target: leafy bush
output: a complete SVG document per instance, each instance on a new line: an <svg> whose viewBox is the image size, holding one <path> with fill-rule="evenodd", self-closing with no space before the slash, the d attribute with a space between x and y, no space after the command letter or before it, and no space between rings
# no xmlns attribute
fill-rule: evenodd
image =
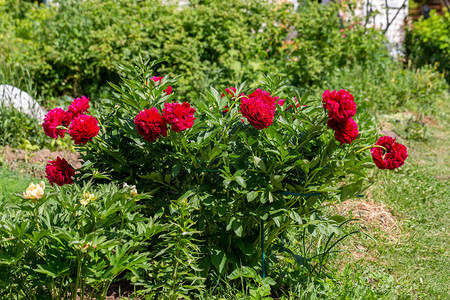
<svg viewBox="0 0 450 300"><path fill-rule="evenodd" d="M0 53L8 63L28 65L42 95L59 95L67 93L74 95L89 94L95 99L101 92L107 81L116 81L122 73L116 66L119 62L131 60L139 55L156 59L167 59L166 63L159 65L155 71L159 75L182 75L178 83L177 90L181 95L193 97L214 83L219 85L247 81L254 87L261 78L260 73L277 73L295 86L316 84L329 76L338 67L387 58L387 52L383 45L384 37L379 31L355 24L342 33L335 5L326 6L307 2L295 13L290 5L278 6L262 1L231 0L225 10L221 1L215 0L192 2L191 6L182 9L156 1L101 1L97 0L83 1L60 0L59 6L17 5L17 1L5 0L0 8L5 30L0 33Z"/></svg>
<svg viewBox="0 0 450 300"><path fill-rule="evenodd" d="M359 112L357 120L361 127L360 138L349 146L339 147L326 126L327 117L319 101L288 91L280 82L267 78L262 88L287 100L283 106L278 106L273 124L264 130L259 130L242 121L239 111L239 101L232 101L230 96L221 97L221 93L213 88L200 100L191 102L197 119L191 129L177 133L169 130L167 137L153 142L145 142L137 132L133 121L138 113L145 108L156 107L161 112L163 104L175 100L175 94L167 95L162 91L175 82L166 78L161 85L151 86L144 85L152 75L151 66L140 63L134 67L121 67L128 77L118 86L112 85L119 93L103 106L99 121L102 127L97 139L78 149L86 163L83 173L93 168L120 182L125 181L136 184L139 189L150 193L154 197L146 205L149 215L160 214L167 217L175 212L169 208L172 199L184 199L186 207L190 207L189 219L197 234L192 236L198 243L203 257L199 263L204 276L216 272L221 275L228 274L240 266L260 269L261 245L261 223L265 224L264 236L267 248L290 227L306 224L312 233L317 222L326 222L320 215L322 204L326 202L342 201L359 193L366 187L364 169L373 166L368 157L355 152L375 140L375 125L367 113ZM243 85L237 88L236 95L249 94L250 88ZM341 223L341 218L328 220L336 227ZM299 108L288 109L290 105L296 106L293 94L298 98ZM227 104L230 110L226 113L222 112Z"/></svg>
<svg viewBox="0 0 450 300"><path fill-rule="evenodd" d="M445 15L438 15L436 12L432 11L429 19L422 19L415 23L413 29L407 32L406 48L408 57L416 66L420 67L428 64L435 65L439 71L445 73L445 77L448 83L450 83L450 13L446 11Z"/></svg>
<svg viewBox="0 0 450 300"><path fill-rule="evenodd" d="M357 87L360 95L376 104L376 109L393 110L408 102L409 109L421 109L441 96L445 88L436 72L427 69L417 72L408 68L402 69L390 59L384 43L385 39L380 31L362 26L357 19L342 29L334 5L322 5L312 2L304 3L295 13L289 5L277 6L263 2L232 0L224 10L222 2L214 0L195 2L183 9L149 0L138 3L134 1L78 1L62 0L59 7L34 5L29 3L19 7L15 1L5 0L0 8L5 30L0 30L0 56L4 57L7 65L26 64L40 94L45 96L47 106L51 100L50 95L56 96L69 93L74 96L87 94L96 102L101 98L109 98L106 81L116 82L123 73L117 66L119 62L132 60L140 54L144 57L167 60L155 68L156 75L182 76L177 83L176 90L178 94L188 98L198 97L198 91L205 90L211 85L228 85L232 82L247 82L255 89L262 78L261 73L276 74L292 85L322 90L330 83L335 89ZM440 71L445 64L444 51L440 60ZM418 48L425 44L417 40ZM447 30L442 25L439 30Z"/></svg>
<svg viewBox="0 0 450 300"><path fill-rule="evenodd" d="M445 81L442 74L438 73L435 69L426 66L417 70L402 67L401 65L393 62L384 64L372 64L368 62L366 66L358 65L339 69L316 88L317 93L321 93L324 88L333 88L346 87L350 91L360 97L366 108L371 110L389 112L395 112L399 110L409 110L419 112L423 114L428 113L435 113L437 110L436 103L440 101L447 101L449 98L448 90L449 86Z"/></svg>
<svg viewBox="0 0 450 300"><path fill-rule="evenodd" d="M0 282L4 294L37 294L57 298L68 295L75 299L79 286L83 295L87 288L103 298L114 279L128 269L126 277L141 288L140 293L150 297L167 296L171 299L190 296L193 291L202 291L213 285L213 280L227 276L234 286L256 298L269 296L277 281L266 276L265 268L276 263L273 259L276 252L286 252L294 257L297 264L311 273L321 274L333 247L347 235L340 227L346 222L342 216L325 217L323 213L324 203L332 203L356 196L368 187L366 169L375 166L362 151L371 148L375 139L375 124L362 105L355 119L360 127L359 136L343 140L326 129L332 115L327 113L320 99L309 99L309 93L304 94L276 79L265 77L257 96L244 84L225 90L212 88L200 99L181 104L171 103L178 95L165 92L170 84L176 86L176 79L163 78L160 82L152 80L153 70L158 62L140 61L133 66L119 66L125 75L120 85L110 84L116 91L115 96L99 106L99 122L92 116L81 115L89 108L87 98L74 100L67 112L61 109L52 110L59 115L52 120L50 111L43 126L49 136L56 138L69 128L69 135L79 137L78 149L85 163L77 177L85 185L59 188L46 197L17 206L4 206L7 213L0 224L2 235L7 237L3 263L9 272ZM287 231L293 228L302 228L302 241L315 236L329 236L325 244L317 243L318 254L308 254L309 250L296 254L292 252ZM72 184L73 169L60 158L47 165L46 174L51 183ZM136 191L109 184L93 188L90 184L104 182L133 183L144 193L137 197L143 205L140 210L135 201ZM348 107L348 114L354 116L353 97L344 91ZM181 106L197 118L180 121ZM29 285L7 281L14 276L32 280ZM267 274L279 280L282 274L275 268ZM264 110L265 104L273 112L269 118ZM259 102L261 107L245 107ZM149 134L158 129L156 136ZM41 253L48 253L49 260Z"/></svg>
<svg viewBox="0 0 450 300"><path fill-rule="evenodd" d="M1 111L0 118L0 145L8 145L14 148L21 148L27 150L38 150L46 148L53 149L60 147L70 147L66 140L57 140L49 141L48 139L42 131L42 127L38 122L38 121L19 111L13 108L0 106Z"/></svg>
<svg viewBox="0 0 450 300"><path fill-rule="evenodd" d="M45 148L53 149L58 148L70 148L69 143L65 140L57 140L49 141L43 132L42 127L37 120L22 112L10 106L4 106L0 102L0 145L8 145L14 148L20 148L28 150L39 150ZM36 99L37 94L35 85L27 68L19 65L10 67L3 63L0 67L0 83L15 86L28 93L32 98ZM0 95L1 98L5 95ZM41 102L38 98L38 103Z"/></svg>

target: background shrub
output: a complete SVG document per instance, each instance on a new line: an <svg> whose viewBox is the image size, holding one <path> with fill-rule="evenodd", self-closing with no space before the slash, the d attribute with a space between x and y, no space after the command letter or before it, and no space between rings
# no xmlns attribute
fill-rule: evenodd
<svg viewBox="0 0 450 300"><path fill-rule="evenodd" d="M435 65L439 71L445 73L445 77L448 83L450 83L450 13L445 11L445 15L439 15L433 11L430 14L430 18L422 19L415 23L413 29L407 32L406 48L408 57L418 68L428 64Z"/></svg>
<svg viewBox="0 0 450 300"><path fill-rule="evenodd" d="M262 78L261 73L276 74L291 85L321 92L325 89L347 88L369 100L368 109L394 110L400 105L408 102L408 109L420 109L426 103L443 97L447 88L435 71L427 68L417 72L394 61L389 57L385 45L385 38L379 30L362 26L356 17L351 23L341 21L336 13L338 6L305 1L295 13L290 5L277 6L261 1L230 0L225 7L219 0L192 1L191 6L180 8L154 0L134 1L91 0L87 1L60 0L58 6L46 6L23 1L3 0L0 4L0 21L3 26L0 30L0 55L7 67L27 66L35 87L45 106L54 107L56 97L67 95L71 98L85 94L95 102L100 98L107 98L110 91L107 81L116 82L123 73L117 65L124 61L132 61L140 55L146 58L167 60L155 68L155 75L174 77L181 74L174 91L186 99L198 97L198 91L207 89L210 85L228 86L233 83L246 81L254 89ZM435 57L431 63L439 60L438 70L444 71L448 55L446 17L434 16L429 20L421 21L411 34L410 55L419 66L426 57ZM438 21L443 24L437 32L433 25Z"/></svg>
<svg viewBox="0 0 450 300"><path fill-rule="evenodd" d="M443 74L438 73L435 68L425 66L420 69L404 68L400 63L396 63L392 61L388 61L384 63L374 63L368 62L364 65L357 64L352 66L336 69L334 73L322 82L316 90L317 94L326 89L344 87L363 99L366 108L373 111L382 112L395 112L401 109L406 110L417 111L423 113L436 113L436 103L448 100L448 85L445 80Z"/></svg>
<svg viewBox="0 0 450 300"><path fill-rule="evenodd" d="M132 60L139 55L153 59L168 59L154 71L160 75L182 75L177 88L177 93L191 97L211 84L226 84L245 81L256 84L260 78L259 72L271 73L275 72L296 86L317 84L329 76L336 68L372 60L387 59L387 53L383 46L384 36L375 30L354 24L341 32L341 25L334 5L327 6L306 2L295 13L290 5L275 6L262 1L231 0L224 9L222 1L192 1L192 5L181 9L177 7L150 0L142 1L79 1L61 0L58 7L26 3L22 6L11 0L4 0L0 8L4 29L1 33L0 53L8 64L20 64L29 66L30 72L37 85L39 94L58 96L67 93L77 96L84 94L98 97L108 81L116 81L121 72L116 66L119 62Z"/></svg>

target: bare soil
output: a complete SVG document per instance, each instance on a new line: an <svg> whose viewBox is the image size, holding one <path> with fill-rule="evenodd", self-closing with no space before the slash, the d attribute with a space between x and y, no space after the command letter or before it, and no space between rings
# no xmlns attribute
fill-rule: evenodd
<svg viewBox="0 0 450 300"><path fill-rule="evenodd" d="M49 160L55 160L58 156L67 160L70 165L75 169L81 168L82 162L79 158L79 154L75 152L67 151L69 150L52 151L45 149L37 151L27 151L20 149L14 149L8 146L0 148L0 154L3 158L3 162L7 163L11 169L11 170L18 171L23 175L29 175L38 178L44 178L45 174L45 166Z"/></svg>

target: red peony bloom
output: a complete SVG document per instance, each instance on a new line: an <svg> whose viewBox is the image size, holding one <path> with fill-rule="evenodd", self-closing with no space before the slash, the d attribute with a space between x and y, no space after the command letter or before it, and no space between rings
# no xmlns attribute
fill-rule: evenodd
<svg viewBox="0 0 450 300"><path fill-rule="evenodd" d="M392 137L388 136L380 137L376 144L376 145L383 146L387 150L377 147L373 147L371 150L372 157L374 162L379 169L387 169L392 170L401 167L408 156L406 146L398 143Z"/></svg>
<svg viewBox="0 0 450 300"><path fill-rule="evenodd" d="M343 121L355 115L356 111L356 104L354 101L354 97L347 91L341 89L337 93L334 89L332 93L327 89L323 94L323 107L328 110L328 114L330 119L334 119L338 121Z"/></svg>
<svg viewBox="0 0 450 300"><path fill-rule="evenodd" d="M58 126L63 126L67 127L70 122L70 118L68 114L63 109L59 108L54 108L48 112L45 116L42 126L46 135L52 138L57 139L59 135L59 137L63 138L68 129L57 129Z"/></svg>
<svg viewBox="0 0 450 300"><path fill-rule="evenodd" d="M87 112L90 107L89 102L89 98L82 96L81 98L77 98L73 100L73 101L69 106L67 110L67 112L70 116L70 120L72 120L76 118L80 115L86 112Z"/></svg>
<svg viewBox="0 0 450 300"><path fill-rule="evenodd" d="M327 123L328 127L334 130L335 130L335 138L339 141L341 145L345 143L350 145L352 141L356 140L357 137L359 133L358 130L358 126L355 121L351 118L349 118L345 120L341 122L340 122L334 119L329 119Z"/></svg>
<svg viewBox="0 0 450 300"><path fill-rule="evenodd" d="M262 91L261 89L257 89L256 91L247 97L242 98L240 110L243 116L248 120L251 125L260 130L267 127L272 124L275 113L275 105L277 98L272 96L266 91Z"/></svg>
<svg viewBox="0 0 450 300"><path fill-rule="evenodd" d="M161 83L161 79L162 81L163 77L159 77L155 76L150 79L153 80L155 82L159 82L160 85ZM167 95L170 95L172 92L172 87L170 86L169 85L165 91Z"/></svg>
<svg viewBox="0 0 450 300"><path fill-rule="evenodd" d="M138 133L143 136L144 139L148 141L156 141L161 135L165 137L167 136L167 125L163 118L160 114L157 108L153 107L150 109L145 109L138 114L135 118L134 122L136 126Z"/></svg>
<svg viewBox="0 0 450 300"><path fill-rule="evenodd" d="M285 99L281 99L277 101L276 104L280 106L283 106L286 100ZM276 97L274 98L278 98L280 97Z"/></svg>
<svg viewBox="0 0 450 300"><path fill-rule="evenodd" d="M98 134L99 131L98 122L96 118L92 116L86 115L80 115L73 120L69 128L69 134L76 144L81 144L85 145L89 141Z"/></svg>
<svg viewBox="0 0 450 300"><path fill-rule="evenodd" d="M235 87L230 87L228 88L227 88L224 90L228 93L227 94L232 96L233 98L237 90ZM222 99L225 95L226 94L222 93L221 97Z"/></svg>
<svg viewBox="0 0 450 300"><path fill-rule="evenodd" d="M227 93L228 94L232 96L232 100L233 99L236 92L236 88L234 87L228 87L230 88L226 88L225 90ZM223 113L227 113L229 111L228 106L227 104L224 108ZM222 99L225 95L226 94L222 93L221 97Z"/></svg>
<svg viewBox="0 0 450 300"><path fill-rule="evenodd" d="M73 184L73 179L71 178L75 175L75 171L68 163L64 158L57 157L57 160L50 160L46 166L46 177L53 186L53 182L60 186L67 184Z"/></svg>
<svg viewBox="0 0 450 300"><path fill-rule="evenodd" d="M299 108L300 106L300 105L296 97L294 97L296 105L296 108ZM287 111L295 107L292 105L291 105L284 110ZM303 107L306 107L306 105L303 105Z"/></svg>
<svg viewBox="0 0 450 300"><path fill-rule="evenodd" d="M189 105L191 104L184 102L181 104L175 102L173 103L165 103L162 116L165 121L171 125L171 130L176 131L174 132L179 132L192 127L194 123L195 118L193 116L196 110Z"/></svg>

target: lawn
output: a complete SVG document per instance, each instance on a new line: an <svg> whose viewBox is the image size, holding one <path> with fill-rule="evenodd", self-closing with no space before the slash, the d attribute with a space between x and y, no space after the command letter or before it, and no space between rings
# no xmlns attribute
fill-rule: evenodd
<svg viewBox="0 0 450 300"><path fill-rule="evenodd" d="M354 218L363 218L362 231L368 235L353 235L341 248L349 251L335 258L337 263L344 265L348 263L357 270L362 270L371 279L372 286L380 291L385 290L386 294L404 299L448 299L450 292L448 283L450 279L449 241L450 215L449 207L450 191L448 183L450 171L450 133L448 129L448 103L439 103L440 113L436 118L426 117L422 118L421 136L409 139L398 138L408 146L409 158L403 168L390 172L375 171L375 183L365 199L357 200L346 206L347 210L352 210ZM410 113L401 113L393 115L381 115L380 118L385 127L401 132L406 129L401 121L406 116L411 117Z"/></svg>

